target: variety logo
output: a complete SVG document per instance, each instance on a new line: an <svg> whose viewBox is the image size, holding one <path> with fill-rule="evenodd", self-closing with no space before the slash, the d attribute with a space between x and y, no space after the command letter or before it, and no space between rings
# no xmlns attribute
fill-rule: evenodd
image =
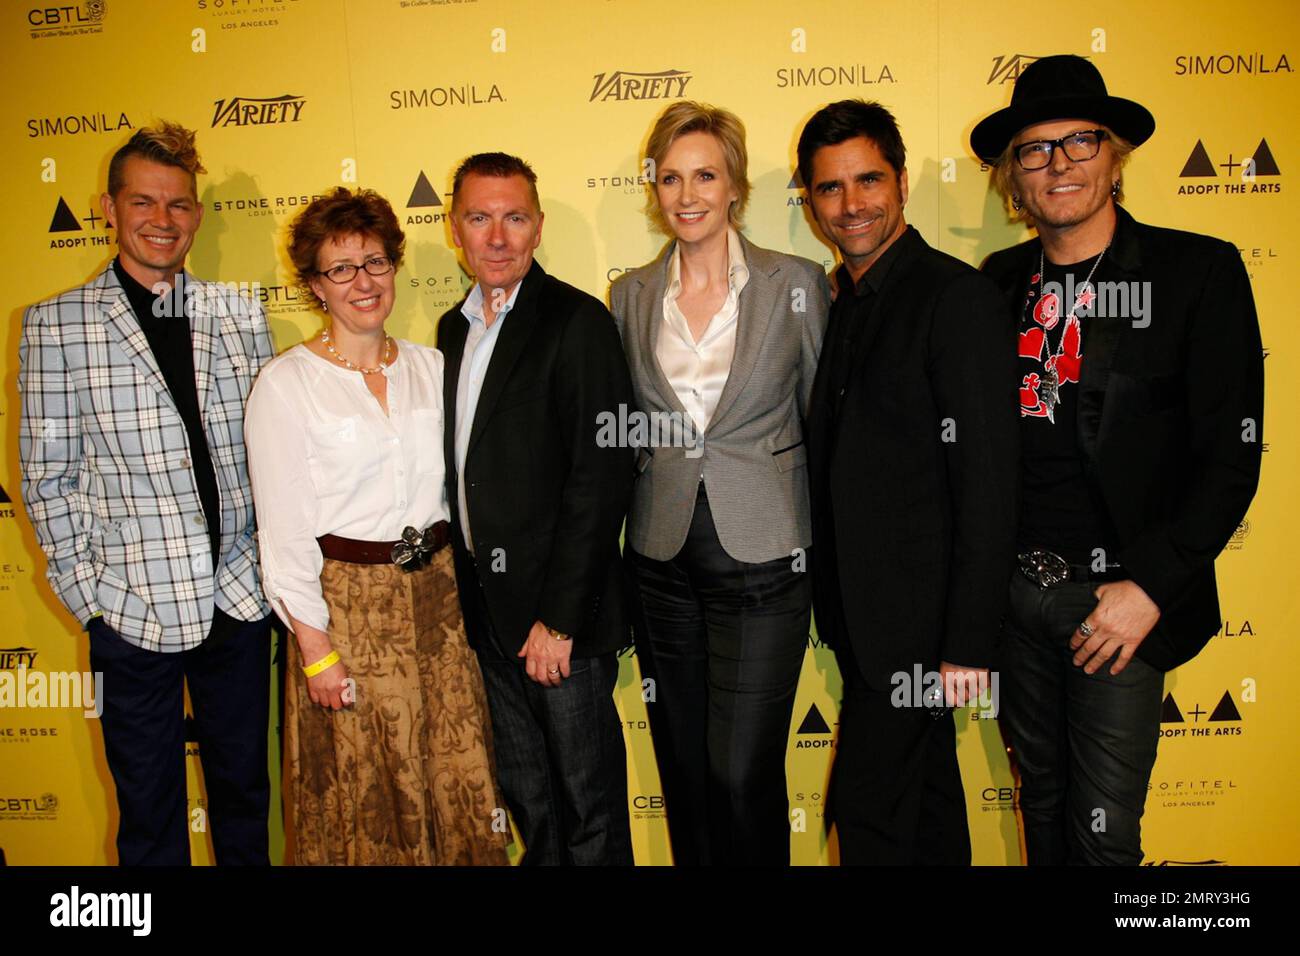
<svg viewBox="0 0 1300 956"><path fill-rule="evenodd" d="M38 651L33 648L21 646L6 648L0 648L0 670L15 670L19 668L34 668Z"/></svg>
<svg viewBox="0 0 1300 956"><path fill-rule="evenodd" d="M681 98L694 75L688 71L670 70L655 72L639 72L616 70L611 72L594 74L594 83L589 102L616 100L617 101L667 99Z"/></svg>
<svg viewBox="0 0 1300 956"><path fill-rule="evenodd" d="M1226 162L1215 162L1202 140L1198 139L1179 174L1179 179L1219 179L1219 168L1224 170L1225 183L1183 183L1178 188L1178 195L1269 193L1281 193L1281 184L1274 182L1264 183L1256 181L1260 177L1278 177L1282 173L1266 139L1262 138L1254 152L1247 156L1228 151Z"/></svg>
<svg viewBox="0 0 1300 956"><path fill-rule="evenodd" d="M276 125L298 122L305 102L305 97L289 94L268 98L235 97L215 101L215 106L211 127Z"/></svg>
<svg viewBox="0 0 1300 956"><path fill-rule="evenodd" d="M1001 55L993 57L993 65L985 85L991 85L995 83L1002 84L1015 81L1023 70L1031 63L1037 60L1039 56L1016 53L1011 55Z"/></svg>
<svg viewBox="0 0 1300 956"><path fill-rule="evenodd" d="M1219 53L1182 55L1175 57L1174 76L1215 75L1269 75L1283 72L1290 73L1294 72L1285 53L1272 56L1257 53Z"/></svg>
<svg viewBox="0 0 1300 956"><path fill-rule="evenodd" d="M81 3L30 7L26 12L26 18L32 39L78 36L102 33L107 10L106 0L87 0Z"/></svg>
<svg viewBox="0 0 1300 956"><path fill-rule="evenodd" d="M777 68L776 73L776 88L859 86L898 82L887 64L883 64L878 67L865 64L851 65L829 65L805 67Z"/></svg>
<svg viewBox="0 0 1300 956"><path fill-rule="evenodd" d="M108 114L102 112L89 114L70 114L65 116L32 118L27 121L28 138L32 138L69 135L79 135L85 133L111 133L123 128L130 129L134 128L125 112L120 112L116 118Z"/></svg>

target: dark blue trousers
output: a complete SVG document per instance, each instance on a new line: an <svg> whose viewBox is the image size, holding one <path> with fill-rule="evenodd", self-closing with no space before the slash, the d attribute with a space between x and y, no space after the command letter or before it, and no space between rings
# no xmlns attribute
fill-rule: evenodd
<svg viewBox="0 0 1300 956"><path fill-rule="evenodd" d="M100 618L93 619L89 630L91 670L104 673L102 727L108 764L116 786L120 818L117 839L120 865L188 865L190 861L190 820L186 802L184 686L188 682L208 801L207 818L218 865L269 865L267 820L270 791L267 761L270 679L270 618L254 622L235 621L217 611L224 621L214 621L212 633L198 648L177 653L145 651L124 640Z"/></svg>

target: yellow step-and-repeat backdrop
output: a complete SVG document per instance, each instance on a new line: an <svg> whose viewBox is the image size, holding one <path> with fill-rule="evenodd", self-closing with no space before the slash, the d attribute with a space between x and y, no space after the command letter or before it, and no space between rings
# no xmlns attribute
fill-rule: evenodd
<svg viewBox="0 0 1300 956"><path fill-rule="evenodd" d="M911 195L907 216L931 244L973 263L1017 240L966 141L975 121L1008 101L1015 76L1037 56L1066 52L1091 56L1115 93L1141 100L1158 118L1156 136L1136 153L1125 175L1129 209L1141 220L1213 234L1237 244L1252 278L1268 354L1266 458L1260 494L1219 562L1224 622L1218 635L1195 661L1168 676L1161 747L1147 806L1143 842L1150 863L1297 864L1297 717L1286 695L1300 680L1292 639L1298 611L1294 551L1300 520L1286 489L1297 487L1296 363L1300 340L1286 302L1297 210L1290 176L1300 177L1300 11L1288 0L1262 0L1239 12L1205 0L1137 4L1116 0L1049 8L937 0L869 5L850 0L803 4L758 0L647 4L622 0L10 0L0 10L0 134L9 216L0 247L5 262L0 537L0 847L10 863L112 863L116 813L100 732L84 706L44 707L21 690L89 667L86 641L44 584L44 562L19 498L17 348L23 306L93 277L114 255L114 237L98 211L110 154L137 128L164 117L194 128L208 173L198 183L207 212L188 264L202 278L257 284L280 350L319 328L291 286L284 249L287 222L314 196L339 183L377 188L399 210L409 241L390 332L432 343L436 319L467 290L446 222L452 171L461 157L484 149L518 153L535 165L547 220L538 259L554 274L604 299L610 280L654 256L662 242L645 224L642 149L653 118L674 97L725 105L747 123L753 185L747 232L756 243L833 264L832 250L815 236L792 170L800 126L821 104L850 96L881 100L898 116L908 148ZM833 862L822 818L841 681L831 653L811 638L790 735L788 757L794 861ZM996 720L960 718L959 745L977 863L1019 863L1014 786ZM629 749L629 805L638 862L669 863L663 807L634 656L626 656L617 693ZM190 760L195 861L210 860L198 760ZM276 858L283 850L277 811L271 814Z"/></svg>

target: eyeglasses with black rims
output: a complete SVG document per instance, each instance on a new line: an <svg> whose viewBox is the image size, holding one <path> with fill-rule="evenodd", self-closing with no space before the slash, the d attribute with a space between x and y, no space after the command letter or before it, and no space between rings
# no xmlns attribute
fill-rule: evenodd
<svg viewBox="0 0 1300 956"><path fill-rule="evenodd" d="M1104 129L1076 131L1054 140L1029 141L1012 147L1014 154L1021 168L1027 171L1031 171L1045 168L1051 164L1055 149L1061 148L1069 159L1074 162L1084 162L1096 157L1100 149L1101 142L1111 135Z"/></svg>
<svg viewBox="0 0 1300 956"><path fill-rule="evenodd" d="M342 263L317 273L323 276L336 284L344 284L353 280L359 269L364 268L367 273L372 276L383 276L393 271L393 263L391 259L385 256L375 256L368 259L360 266L350 263Z"/></svg>

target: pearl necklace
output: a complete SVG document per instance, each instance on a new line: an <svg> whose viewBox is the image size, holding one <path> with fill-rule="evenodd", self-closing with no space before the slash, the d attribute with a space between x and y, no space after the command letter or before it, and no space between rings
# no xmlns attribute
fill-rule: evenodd
<svg viewBox="0 0 1300 956"><path fill-rule="evenodd" d="M378 366L373 368L366 368L355 364L337 351L333 345L327 329L323 329L321 333L321 340L328 352L343 365L350 370L357 371L367 375L381 372L389 366L391 353L392 339L386 335L383 357Z"/></svg>

